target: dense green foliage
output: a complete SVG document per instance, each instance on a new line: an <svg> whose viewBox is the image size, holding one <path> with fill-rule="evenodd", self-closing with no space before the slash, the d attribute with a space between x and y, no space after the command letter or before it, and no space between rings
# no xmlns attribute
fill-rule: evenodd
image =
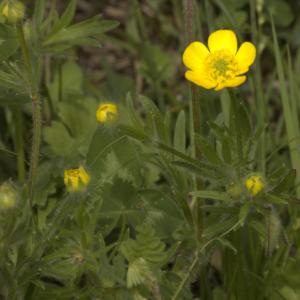
<svg viewBox="0 0 300 300"><path fill-rule="evenodd" d="M125 1L114 13L120 22L106 18L111 1L96 1L92 6L105 12L104 17L97 16L81 20L76 19L76 8L79 1L71 0L62 5L53 1L37 0L28 6L24 19L13 24L1 16L0 22L0 300L74 299L183 300L195 299L210 300L295 300L300 299L299 255L300 147L299 111L300 107L299 57L300 29L299 4L295 1L277 0L179 1L175 0ZM247 82L240 87L217 92L192 86L183 79L184 69L180 57L189 40L187 30L197 40L206 41L208 33L219 28L229 28L235 31L240 41L251 40L257 47L256 65L250 69ZM85 191L67 192L64 182L64 170L84 166L92 179ZM119 120L113 124L97 124L96 110L102 102L115 102L118 107ZM97 47L93 55L99 55L97 68L87 68L78 61L86 47ZM258 176L263 182L262 190L254 195L244 184L250 176ZM200 128L193 129L192 97L200 107ZM186 6L192 3L193 8L190 20Z"/></svg>

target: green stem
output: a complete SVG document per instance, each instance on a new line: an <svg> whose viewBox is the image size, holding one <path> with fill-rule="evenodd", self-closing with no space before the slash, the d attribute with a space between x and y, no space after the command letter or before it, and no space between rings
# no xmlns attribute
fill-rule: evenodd
<svg viewBox="0 0 300 300"><path fill-rule="evenodd" d="M231 107L233 120L233 124L235 133L236 141L236 145L238 160L238 166L240 165L243 159L243 150L242 145L241 132L240 125L238 121L238 100L236 96L232 90L230 90Z"/></svg>
<svg viewBox="0 0 300 300"><path fill-rule="evenodd" d="M18 178L20 182L24 182L25 178L25 159L24 148L23 127L23 116L20 107L14 107L13 112L15 120L15 149L17 156L17 158Z"/></svg>
<svg viewBox="0 0 300 300"><path fill-rule="evenodd" d="M18 36L21 48L24 64L25 65L28 77L28 92L30 97L32 101L32 108L33 130L32 146L30 158L29 181L29 197L31 208L32 204L33 192L35 181L38 164L39 158L40 147L41 135L41 117L40 98L38 90L38 83L36 79L33 71L33 67L28 46L26 41L22 24L17 25Z"/></svg>
<svg viewBox="0 0 300 300"><path fill-rule="evenodd" d="M41 132L41 111L40 102L38 94L34 94L36 95L32 95L32 107L33 131L32 144L30 160L29 181L29 191L30 199L32 199L36 175L38 166L40 150Z"/></svg>
<svg viewBox="0 0 300 300"><path fill-rule="evenodd" d="M190 114L192 121L190 128L190 134L192 149L192 154L194 158L198 159L201 157L200 148L196 147L195 140L195 134L201 134L201 124L200 119L201 113L199 97L196 85L192 85L190 95ZM185 13L184 17L187 40L189 42L193 41L194 32L193 27L193 0L184 0L183 3ZM203 214L201 208L201 200L194 198L192 202L192 210L194 213L194 222L195 230L198 242L200 242L202 238L203 226ZM194 176L194 186L195 190L199 190L202 186L202 182Z"/></svg>
<svg viewBox="0 0 300 300"><path fill-rule="evenodd" d="M262 133L260 138L258 148L259 154L260 170L264 175L266 171L266 134L265 130L266 114L266 102L263 91L262 80L261 68L260 57L260 51L257 51L256 67L256 71L254 74L254 78L255 92L254 92L256 100L257 114L257 118L258 126L262 128ZM250 3L251 27L252 39L255 45L259 48L261 33L261 26L258 24L257 26L256 9L256 0L251 0Z"/></svg>

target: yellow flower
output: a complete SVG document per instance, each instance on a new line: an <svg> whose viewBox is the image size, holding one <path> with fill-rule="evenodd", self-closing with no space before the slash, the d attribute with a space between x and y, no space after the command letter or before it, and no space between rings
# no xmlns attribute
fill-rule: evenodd
<svg viewBox="0 0 300 300"><path fill-rule="evenodd" d="M83 191L89 183L90 181L90 176L82 166L81 166L77 169L69 169L64 171L64 181L65 185L70 192Z"/></svg>
<svg viewBox="0 0 300 300"><path fill-rule="evenodd" d="M246 73L255 60L256 54L256 48L251 42L244 42L237 50L237 38L235 33L230 30L218 30L212 33L211 33L208 39L208 49L203 43L196 41L188 45L183 54L183 61L186 67L189 69L185 74L186 79L198 85L207 89L211 89L220 90L226 87L235 87L240 85L245 82L246 76L241 74Z"/></svg>
<svg viewBox="0 0 300 300"><path fill-rule="evenodd" d="M3 17L5 17L6 21L9 23L13 24L17 23L23 19L25 14L25 7L23 3L17 0L6 0L5 2L4 0L1 6L0 11Z"/></svg>
<svg viewBox="0 0 300 300"><path fill-rule="evenodd" d="M264 189L264 182L262 176L258 175L251 175L253 176L249 176L245 181L245 186L250 193L254 196L256 195Z"/></svg>
<svg viewBox="0 0 300 300"><path fill-rule="evenodd" d="M101 104L100 104L96 113L96 117L99 123L104 124L112 125L118 118L118 106L112 103L103 103Z"/></svg>

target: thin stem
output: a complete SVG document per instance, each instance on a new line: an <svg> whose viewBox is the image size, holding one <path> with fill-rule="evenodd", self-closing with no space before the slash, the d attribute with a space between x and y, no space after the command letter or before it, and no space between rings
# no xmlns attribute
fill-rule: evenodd
<svg viewBox="0 0 300 300"><path fill-rule="evenodd" d="M40 150L41 132L41 111L40 102L38 94L32 96L32 109L33 117L32 115L33 123L33 129L32 146L30 160L29 182L29 192L30 198L31 200L33 196L33 192L35 181L38 166Z"/></svg>
<svg viewBox="0 0 300 300"><path fill-rule="evenodd" d="M190 114L192 121L190 128L190 134L192 150L192 154L194 158L199 159L201 155L200 149L196 147L195 142L195 134L201 134L201 126L200 119L201 113L199 97L197 89L195 85L191 85L190 95ZM184 0L183 2L185 15L184 13L185 28L187 41L190 42L194 39L193 20L193 0ZM194 198L192 202L192 210L194 213L194 222L197 239L200 242L202 238L203 226L203 214L201 208L201 202ZM194 177L194 188L197 190L201 189L202 182Z"/></svg>
<svg viewBox="0 0 300 300"><path fill-rule="evenodd" d="M260 59L261 55L259 50L257 54L256 65L256 71L254 74L254 83L256 88L255 91L256 104L257 108L257 113L258 119L257 117L258 126L262 128L262 133L259 142L259 149L258 147L259 154L260 170L264 175L266 171L266 132L265 128L266 116L266 101L264 96L262 83L261 64ZM257 26L256 9L256 0L251 0L250 3L251 27L252 39L259 49L260 40L261 34L261 27L259 23Z"/></svg>
<svg viewBox="0 0 300 300"><path fill-rule="evenodd" d="M20 107L14 107L13 112L15 120L15 149L17 156L17 160L18 178L20 182L24 182L25 178L25 160L24 147L23 126L23 116Z"/></svg>
<svg viewBox="0 0 300 300"><path fill-rule="evenodd" d="M241 134L241 130L240 125L238 121L238 100L236 96L232 90L230 90L231 107L233 120L233 124L235 132L236 140L236 144L238 160L238 164L239 166L243 159L243 150Z"/></svg>
<svg viewBox="0 0 300 300"><path fill-rule="evenodd" d="M34 75L32 63L28 46L26 41L22 24L17 25L18 36L21 48L24 63L27 73L29 80L29 84L28 88L30 97L32 101L32 108L33 130L32 146L30 158L29 183L29 197L31 208L32 204L33 192L35 181L38 164L39 158L40 149L41 131L41 118L40 97L38 91L38 83Z"/></svg>
<svg viewBox="0 0 300 300"><path fill-rule="evenodd" d="M186 274L184 278L181 282L172 298L172 300L177 300L182 290L186 284L190 276L194 269L197 265L199 260L199 255L197 251L195 257Z"/></svg>
<svg viewBox="0 0 300 300"><path fill-rule="evenodd" d="M231 227L220 235L219 237L213 238L205 242L200 249L195 252L195 256L194 259L185 276L181 282L171 300L177 300L182 290L186 284L194 269L196 267L199 260L199 257L202 252L203 251L211 244L216 241L221 239L231 232L232 231L236 230L241 224L240 225L240 221L239 221L236 223Z"/></svg>

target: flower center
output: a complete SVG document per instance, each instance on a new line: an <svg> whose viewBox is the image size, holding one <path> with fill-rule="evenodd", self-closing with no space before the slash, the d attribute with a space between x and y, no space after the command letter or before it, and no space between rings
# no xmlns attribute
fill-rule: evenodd
<svg viewBox="0 0 300 300"><path fill-rule="evenodd" d="M238 65L236 60L234 56L229 51L225 50L220 50L213 53L212 53L206 58L205 63L206 67L206 71L211 79L219 83L232 79L236 76L238 69Z"/></svg>

